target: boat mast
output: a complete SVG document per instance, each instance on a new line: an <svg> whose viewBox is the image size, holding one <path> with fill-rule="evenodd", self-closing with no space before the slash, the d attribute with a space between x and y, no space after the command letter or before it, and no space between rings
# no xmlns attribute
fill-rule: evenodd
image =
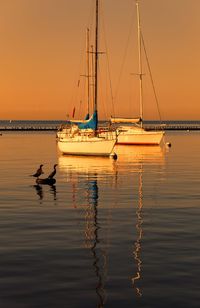
<svg viewBox="0 0 200 308"><path fill-rule="evenodd" d="M88 93L87 102L88 106L88 110L87 111L89 116L90 112L90 109L89 111L90 107L90 70L89 55L89 30L87 27L87 75L86 73L87 77L87 84L88 90L87 88Z"/></svg>
<svg viewBox="0 0 200 308"><path fill-rule="evenodd" d="M96 18L95 35L95 85L94 102L94 112L98 113L97 112L97 108L98 92L98 36L99 18L99 2L100 1L96 0Z"/></svg>
<svg viewBox="0 0 200 308"><path fill-rule="evenodd" d="M141 48L141 30L140 19L139 4L138 0L136 0L136 4L137 20L137 26L138 44L138 55L139 73L139 96L140 110L141 126L142 128L143 112L143 87L142 80L143 76L142 69L142 65Z"/></svg>
<svg viewBox="0 0 200 308"><path fill-rule="evenodd" d="M94 49L93 47L95 46L91 45L91 52L92 56L91 63L91 68L92 84L92 101L93 111L94 109L94 101L95 93L95 89L94 84L95 86L94 73Z"/></svg>

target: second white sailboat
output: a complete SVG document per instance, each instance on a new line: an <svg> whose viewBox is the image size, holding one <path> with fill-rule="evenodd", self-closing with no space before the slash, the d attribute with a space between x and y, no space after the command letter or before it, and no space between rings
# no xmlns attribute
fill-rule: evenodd
<svg viewBox="0 0 200 308"><path fill-rule="evenodd" d="M138 43L138 54L139 74L138 72L139 78L139 99L140 113L140 117L135 119L119 118L111 118L111 123L117 125L117 130L118 138L117 143L127 145L159 145L163 139L164 133L163 131L147 131L143 126L143 73L142 69L141 50L141 31L140 18L139 5L138 0L136 0L137 27Z"/></svg>

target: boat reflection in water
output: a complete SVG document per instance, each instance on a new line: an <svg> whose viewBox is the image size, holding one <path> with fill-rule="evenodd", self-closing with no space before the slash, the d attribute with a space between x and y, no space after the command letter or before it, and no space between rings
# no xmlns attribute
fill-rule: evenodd
<svg viewBox="0 0 200 308"><path fill-rule="evenodd" d="M142 295L141 287L139 287L141 277L142 265L141 255L142 243L142 239L143 231L142 227L143 221L142 215L143 203L143 195L142 178L142 174L143 170L142 169L142 164L139 171L139 181L138 200L138 206L136 210L136 235L137 237L135 242L134 245L133 253L135 262L136 271L134 276L132 279L132 283L137 296L141 297Z"/></svg>
<svg viewBox="0 0 200 308"><path fill-rule="evenodd" d="M166 151L166 147L156 146L122 146L118 145L115 150L118 155L118 159L129 162L129 168L131 163L135 165L134 169L136 174L134 176L138 175L138 194L136 210L136 225L135 223L136 238L133 247L133 253L135 269L134 274L131 280L135 293L137 297L142 297L143 293L142 292L142 259L141 255L142 249L143 225L143 208L144 204L143 181L143 177L148 175L148 166L151 165L151 170L159 170L165 166Z"/></svg>
<svg viewBox="0 0 200 308"><path fill-rule="evenodd" d="M84 175L94 173L92 174L97 173L98 175L98 179L102 174L109 173L113 173L113 169L115 164L115 162L111 157L110 159L103 157L80 156L60 156L58 160L59 168L61 172L64 171L66 175L71 173L75 174L75 173Z"/></svg>
<svg viewBox="0 0 200 308"><path fill-rule="evenodd" d="M107 278L107 266L108 252L107 241L102 240L102 233L107 234L106 230L107 226L103 225L99 219L99 187L100 183L104 185L107 178L115 175L116 163L113 159L109 159L100 157L86 157L60 156L58 160L60 173L64 172L66 177L65 179L71 182L72 188L72 194L73 206L76 208L82 206L84 210L84 246L90 250L92 258L92 265L95 276L95 282L94 287L97 298L97 302L96 307L104 307L106 300L106 294L105 285ZM78 195L80 191L79 190L81 186L84 187L84 194L81 193L83 201L79 202ZM111 182L115 181L115 177L112 177ZM99 235L101 231L101 240Z"/></svg>
<svg viewBox="0 0 200 308"><path fill-rule="evenodd" d="M104 242L110 243L108 238L107 241L102 240L105 235L105 220L100 220L98 216L100 211L99 204L101 201L101 212L103 207L109 209L110 212L105 214L108 219L109 229L115 230L119 226L111 226L112 223L108 217L115 214L113 210L111 204L120 205L124 201L121 197L129 180L133 183L137 175L139 180L136 186L138 189L138 194L136 210L135 238L132 252L134 263L134 273L131 273L131 286L135 289L136 296L141 297L142 295L141 279L142 275L142 263L141 254L143 230L142 231L143 221L142 213L143 205L143 177L149 164L154 165L156 169L164 165L165 159L164 150L158 146L147 147L139 146L119 146L115 149L118 155L118 160L116 161L109 159L97 157L86 157L60 156L58 160L59 170L63 174L65 182L67 180L72 186L72 198L74 206L80 208L83 204L85 225L84 228L84 241L85 247L91 251L93 262L93 267L97 281L94 288L98 299L97 307L104 307L106 300L106 295L105 284L107 280L108 256L108 249ZM110 186L110 194L109 198L112 198L112 203L107 204L102 202L105 197L106 192L104 190L106 186ZM79 189L81 185L84 187L84 198ZM134 189L129 192L135 195ZM81 194L84 201L80 201ZM129 194L128 201L132 197ZM111 234L109 236L113 237L115 235ZM130 207L134 206L131 203Z"/></svg>
<svg viewBox="0 0 200 308"><path fill-rule="evenodd" d="M105 303L106 299L106 294L105 287L107 268L107 255L106 251L102 250L100 245L99 232L101 227L98 218L98 190L97 179L95 175L94 177L90 176L88 182L88 204L86 209L85 222L86 220L85 231L85 246L90 249L92 254L93 260L93 266L94 270L97 280L95 288L98 300L97 307L103 307Z"/></svg>
<svg viewBox="0 0 200 308"><path fill-rule="evenodd" d="M125 162L131 162L135 164L140 163L151 163L156 164L154 163L162 164L164 161L166 148L163 146L128 146L119 145L115 146L115 152L116 152L118 156L118 160Z"/></svg>
<svg viewBox="0 0 200 308"><path fill-rule="evenodd" d="M78 157L70 156L60 156L58 160L59 170L65 174L65 179L71 178L73 174L85 176L87 174L98 174L98 180L105 179L107 175L116 175L117 172L126 172L125 166L130 169L130 165L141 165L141 163L145 164L154 164L158 166L164 164L165 160L165 148L158 146L127 146L119 145L115 146L115 152L116 152L118 156L117 162L116 160L99 157L77 156ZM135 170L138 171L138 168Z"/></svg>

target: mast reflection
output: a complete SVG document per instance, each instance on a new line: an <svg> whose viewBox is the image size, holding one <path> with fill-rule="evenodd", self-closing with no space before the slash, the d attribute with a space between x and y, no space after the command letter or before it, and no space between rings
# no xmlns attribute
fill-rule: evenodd
<svg viewBox="0 0 200 308"><path fill-rule="evenodd" d="M136 272L132 280L133 287L135 291L137 296L140 297L142 296L142 292L140 286L141 275L142 269L142 263L141 256L142 242L141 244L143 233L142 225L143 223L142 213L143 205L143 195L142 178L143 172L142 167L142 163L139 170L139 182L138 201L138 206L136 210L136 224L137 238L134 244L134 248L133 252L136 268Z"/></svg>
<svg viewBox="0 0 200 308"><path fill-rule="evenodd" d="M105 185L105 180L116 189L116 197L111 195L114 204L118 205L121 200L121 191L125 188L127 175L134 176L138 175L138 180L139 184L138 191L138 202L136 212L136 237L132 251L132 259L135 265L134 272L131 277L131 286L138 297L142 296L141 280L142 276L142 262L141 255L143 231L143 183L145 167L150 165L156 170L165 166L165 160L164 151L159 147L129 147L117 146L116 150L118 157L117 161L98 157L94 158L88 157L71 157L59 156L59 169L66 181L70 182L73 188L70 192L70 197L72 193L73 206L83 209L84 205L85 226L84 224L85 245L92 256L92 265L96 281L94 288L97 299L96 307L103 307L106 305L107 295L105 288L108 260L107 249L103 249L105 246L100 235L105 231L102 227L99 217L99 193L99 189ZM115 189L110 192L115 194Z"/></svg>
<svg viewBox="0 0 200 308"><path fill-rule="evenodd" d="M90 252L92 259L92 266L95 276L95 284L94 289L97 300L96 307L104 307L106 302L107 297L105 289L105 285L107 274L108 252L105 246L105 242L101 239L100 234L105 232L100 223L99 216L99 185L104 182L106 178L110 180L111 179L110 185L114 185L116 188L117 176L117 161L111 159L100 157L84 157L60 156L58 160L60 171L64 176L66 181L70 182L72 186L72 192L70 192L72 197L72 203L73 207L84 209L84 216L85 220L84 231L84 242L85 246Z"/></svg>
<svg viewBox="0 0 200 308"><path fill-rule="evenodd" d="M103 261L102 257L102 253L99 248L100 243L99 236L100 225L98 219L98 194L97 175L92 176L88 176L88 187L87 194L88 204L85 217L86 221L85 237L86 243L86 247L91 249L92 254L93 258L93 263L94 271L96 275L97 279L97 283L95 289L98 298L97 307L99 308L104 307L106 296L104 286L104 271L105 267L102 263ZM103 257L107 260L105 254Z"/></svg>

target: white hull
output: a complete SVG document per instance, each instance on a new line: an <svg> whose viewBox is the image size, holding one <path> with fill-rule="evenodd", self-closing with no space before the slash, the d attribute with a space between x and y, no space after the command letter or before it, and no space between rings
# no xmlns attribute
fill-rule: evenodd
<svg viewBox="0 0 200 308"><path fill-rule="evenodd" d="M64 128L61 130L57 131L56 137L59 139L65 138L66 134L68 134L72 131L71 130L70 128Z"/></svg>
<svg viewBox="0 0 200 308"><path fill-rule="evenodd" d="M128 128L124 129L119 129L119 132L117 140L117 144L132 145L159 145L161 142L163 138L164 134L164 132L160 131L146 131L145 129L141 128L132 128L126 129Z"/></svg>
<svg viewBox="0 0 200 308"><path fill-rule="evenodd" d="M98 137L79 136L72 138L68 137L59 139L58 142L58 147L61 152L66 155L76 155L97 156L110 156L116 143L116 139L107 139Z"/></svg>

